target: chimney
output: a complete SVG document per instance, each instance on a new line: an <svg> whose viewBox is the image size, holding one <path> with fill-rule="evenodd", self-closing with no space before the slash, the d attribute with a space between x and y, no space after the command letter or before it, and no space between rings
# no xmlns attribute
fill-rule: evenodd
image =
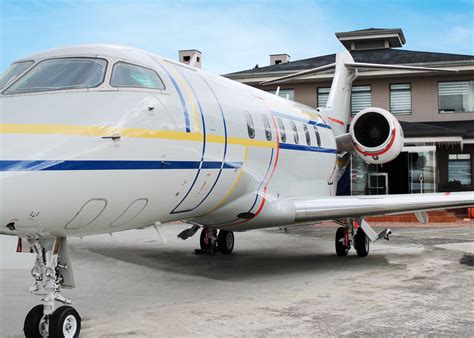
<svg viewBox="0 0 474 338"><path fill-rule="evenodd" d="M286 54L271 54L270 57L270 65L275 65L285 63L289 63L290 61L290 55Z"/></svg>
<svg viewBox="0 0 474 338"><path fill-rule="evenodd" d="M194 65L194 67L199 68L201 68L202 65L201 60L201 52L195 49L191 49L187 50L179 50L179 62L190 65L190 62L195 54L197 55L197 59Z"/></svg>

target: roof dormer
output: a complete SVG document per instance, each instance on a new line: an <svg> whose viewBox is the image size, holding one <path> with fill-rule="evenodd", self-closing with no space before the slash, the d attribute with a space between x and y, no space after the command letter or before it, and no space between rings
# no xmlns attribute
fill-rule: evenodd
<svg viewBox="0 0 474 338"><path fill-rule="evenodd" d="M347 50L360 50L388 48L395 48L402 47L406 41L402 29L398 28L392 29L370 28L367 29L334 33Z"/></svg>

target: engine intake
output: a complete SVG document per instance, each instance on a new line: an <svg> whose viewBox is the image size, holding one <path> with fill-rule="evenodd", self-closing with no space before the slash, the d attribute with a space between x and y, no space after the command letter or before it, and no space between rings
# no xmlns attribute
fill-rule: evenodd
<svg viewBox="0 0 474 338"><path fill-rule="evenodd" d="M352 121L350 127L349 132L354 148L357 152L367 163L380 164L389 162L398 156L402 149L404 144L403 131L397 119L392 114L385 110L380 108L368 108L359 112Z"/></svg>

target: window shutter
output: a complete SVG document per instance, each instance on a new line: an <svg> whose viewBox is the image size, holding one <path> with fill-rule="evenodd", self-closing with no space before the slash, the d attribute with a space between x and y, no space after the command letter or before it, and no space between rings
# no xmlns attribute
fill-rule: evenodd
<svg viewBox="0 0 474 338"><path fill-rule="evenodd" d="M364 109L372 106L372 102L371 87L370 85L366 86L353 86L352 89L351 102L351 106L352 114L355 114Z"/></svg>
<svg viewBox="0 0 474 338"><path fill-rule="evenodd" d="M412 114L411 89L411 84L390 84L390 112L395 115L402 114Z"/></svg>
<svg viewBox="0 0 474 338"><path fill-rule="evenodd" d="M325 107L329 96L330 89L329 87L327 88L318 88L317 93L317 106L320 107Z"/></svg>
<svg viewBox="0 0 474 338"><path fill-rule="evenodd" d="M470 93L470 86L469 81L458 81L454 82L439 82L439 96L458 95L469 95Z"/></svg>

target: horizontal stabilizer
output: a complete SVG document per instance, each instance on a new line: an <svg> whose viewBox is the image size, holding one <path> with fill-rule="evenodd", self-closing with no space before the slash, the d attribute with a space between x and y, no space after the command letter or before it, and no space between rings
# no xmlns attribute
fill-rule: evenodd
<svg viewBox="0 0 474 338"><path fill-rule="evenodd" d="M332 63L330 64L302 71L292 74L280 77L267 81L265 81L258 84L262 85L273 84L281 82L287 80L295 78L300 78L306 76L312 75L318 73L322 73L327 71L335 67L336 63Z"/></svg>
<svg viewBox="0 0 474 338"><path fill-rule="evenodd" d="M344 65L349 68L362 69L396 69L403 70L426 71L430 71L451 72L458 72L458 70L442 68L432 68L412 66L381 64L363 63L357 62L349 62Z"/></svg>

